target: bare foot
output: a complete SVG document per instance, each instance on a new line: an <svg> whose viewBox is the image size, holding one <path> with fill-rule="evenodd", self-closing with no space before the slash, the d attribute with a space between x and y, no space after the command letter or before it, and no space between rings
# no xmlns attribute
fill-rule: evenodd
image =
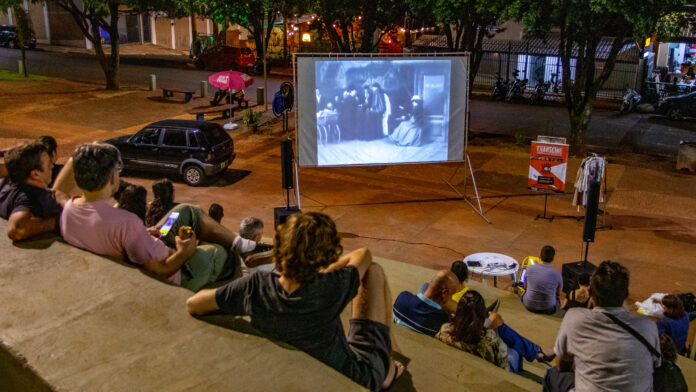
<svg viewBox="0 0 696 392"><path fill-rule="evenodd" d="M389 371L382 385L381 389L384 391L389 390L397 379L403 374L405 370L405 366L400 362L395 360L391 360Z"/></svg>

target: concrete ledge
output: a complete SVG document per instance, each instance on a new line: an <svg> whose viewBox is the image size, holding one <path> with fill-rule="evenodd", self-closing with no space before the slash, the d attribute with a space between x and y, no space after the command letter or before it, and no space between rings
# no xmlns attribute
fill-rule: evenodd
<svg viewBox="0 0 696 392"><path fill-rule="evenodd" d="M33 391L63 390L116 391L176 391L193 390L220 391L233 389L244 391L355 391L363 389L340 374L303 353L259 336L244 319L213 315L197 320L186 313L184 303L191 292L150 278L139 271L72 247L53 237L27 243L12 243L5 237L6 221L0 219L0 251L3 255L0 264L0 374L3 380L10 379L10 390ZM408 372L393 390L444 391L539 391L539 383L495 367L479 358L398 326L393 326L397 340L408 359ZM553 343L560 320L521 311L515 295L471 281L471 287L482 292L486 299L502 298L501 312L507 323L544 347L548 347ZM414 290L432 275L433 271L389 260L378 259L389 277L393 296L404 290ZM531 375L542 376L545 369L539 364L524 363ZM347 309L342 317L347 324ZM685 376L690 372L683 367Z"/></svg>

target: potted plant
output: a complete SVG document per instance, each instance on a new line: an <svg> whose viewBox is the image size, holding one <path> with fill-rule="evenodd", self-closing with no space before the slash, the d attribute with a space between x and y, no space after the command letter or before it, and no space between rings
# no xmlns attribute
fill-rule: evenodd
<svg viewBox="0 0 696 392"><path fill-rule="evenodd" d="M251 109L248 109L243 116L242 121L253 134L258 130L258 125L262 115L262 112L256 112Z"/></svg>

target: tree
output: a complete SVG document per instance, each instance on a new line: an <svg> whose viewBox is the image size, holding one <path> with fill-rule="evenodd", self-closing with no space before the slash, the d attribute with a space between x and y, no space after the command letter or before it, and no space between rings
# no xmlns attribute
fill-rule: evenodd
<svg viewBox="0 0 696 392"><path fill-rule="evenodd" d="M626 44L651 36L657 32L665 18L683 10L685 0L643 0L639 1L619 0L517 0L513 13L522 21L525 28L525 34L531 36L546 37L557 27L559 36L559 54L562 64L563 91L570 121L570 145L572 154L583 154L584 137L588 127L597 93L610 76L615 66L617 57ZM611 45L602 69L598 71L596 64L598 48L604 37L611 37ZM576 61L574 78L571 78L571 59ZM676 28L684 23L671 23L671 29Z"/></svg>
<svg viewBox="0 0 696 392"><path fill-rule="evenodd" d="M482 48L484 38L492 38L495 34L499 25L506 20L510 7L510 2L506 0L408 0L409 10L416 18L425 20L437 24L447 38L448 52L470 52L471 56L469 79L473 80L479 68L483 53Z"/></svg>
<svg viewBox="0 0 696 392"><path fill-rule="evenodd" d="M69 13L82 33L92 44L98 61L105 75L107 89L116 90L120 87L118 76L120 61L119 55L118 10L120 5L130 6L132 4L117 0L48 0ZM109 37L110 52L106 54L102 41L101 30L105 31Z"/></svg>
<svg viewBox="0 0 696 392"><path fill-rule="evenodd" d="M16 37L16 42L21 51L21 59L23 72L25 77L28 77L28 72L26 64L26 49L31 38L31 20L27 12L23 6L23 1L17 0L0 0L0 7L3 11L11 8L15 19L15 27L17 28Z"/></svg>
<svg viewBox="0 0 696 392"><path fill-rule="evenodd" d="M382 36L397 25L403 22L406 9L404 2L396 0L314 0L311 9L319 15L318 26L327 33L332 44L334 51L341 52L358 52L367 53L374 52L377 48ZM378 40L374 40L375 33L378 29L381 33Z"/></svg>

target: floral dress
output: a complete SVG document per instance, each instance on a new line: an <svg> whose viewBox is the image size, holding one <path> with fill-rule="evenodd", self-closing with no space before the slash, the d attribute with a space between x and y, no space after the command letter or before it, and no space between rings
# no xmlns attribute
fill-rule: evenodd
<svg viewBox="0 0 696 392"><path fill-rule="evenodd" d="M440 331L436 334L436 338L449 345L469 353L473 354L508 371L508 349L506 345L494 330L487 329L485 334L477 344L472 345L459 341L455 341L451 333L453 327L453 323L446 323L441 327Z"/></svg>

